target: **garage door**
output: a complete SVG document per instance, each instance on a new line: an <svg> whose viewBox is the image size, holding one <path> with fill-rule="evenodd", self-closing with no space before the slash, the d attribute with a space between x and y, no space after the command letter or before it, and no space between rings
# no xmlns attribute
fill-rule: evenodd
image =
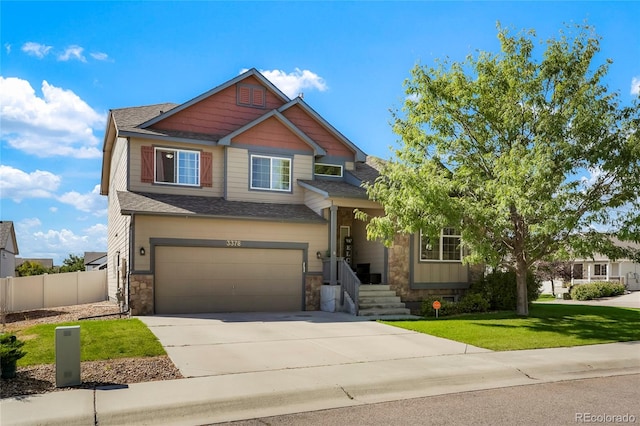
<svg viewBox="0 0 640 426"><path fill-rule="evenodd" d="M302 310L302 250L235 248L171 247L157 247L155 265L155 294L156 314L223 312L296 311Z"/></svg>

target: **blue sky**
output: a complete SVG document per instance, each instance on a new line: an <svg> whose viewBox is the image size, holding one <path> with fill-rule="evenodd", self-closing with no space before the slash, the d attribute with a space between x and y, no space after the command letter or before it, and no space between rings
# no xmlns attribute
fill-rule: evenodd
<svg viewBox="0 0 640 426"><path fill-rule="evenodd" d="M460 60L477 50L497 51L496 22L515 29L535 29L540 41L557 36L564 23L590 23L603 38L598 64L609 58L614 61L606 80L610 90L618 92L623 103L630 103L640 84L640 2L14 2L0 1L0 219L15 221L20 257L52 257L57 265L70 253L81 255L85 251L105 251L107 234L106 197L99 195L102 144L108 109L165 102L182 103L238 75L243 69L256 67L291 97L303 92L307 103L368 154L388 158L396 139L389 126L390 110L400 106L404 98L402 85L414 64L432 65L437 57Z"/></svg>

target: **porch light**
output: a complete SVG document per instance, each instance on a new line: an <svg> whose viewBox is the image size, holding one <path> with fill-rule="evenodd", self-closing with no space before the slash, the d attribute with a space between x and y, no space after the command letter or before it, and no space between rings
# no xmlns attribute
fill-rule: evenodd
<svg viewBox="0 0 640 426"><path fill-rule="evenodd" d="M145 256L146 252L144 247L140 247L139 252L141 256Z"/></svg>

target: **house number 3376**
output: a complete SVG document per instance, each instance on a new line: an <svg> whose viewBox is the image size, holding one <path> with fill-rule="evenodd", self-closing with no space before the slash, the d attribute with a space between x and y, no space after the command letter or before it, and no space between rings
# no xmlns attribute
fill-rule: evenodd
<svg viewBox="0 0 640 426"><path fill-rule="evenodd" d="M226 242L226 246L229 247L241 247L241 245L242 245L240 240L227 240Z"/></svg>

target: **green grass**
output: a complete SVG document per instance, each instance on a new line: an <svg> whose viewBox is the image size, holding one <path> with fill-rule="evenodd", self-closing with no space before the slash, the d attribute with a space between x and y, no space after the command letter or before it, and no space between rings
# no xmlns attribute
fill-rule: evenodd
<svg viewBox="0 0 640 426"><path fill-rule="evenodd" d="M39 325L17 331L16 336L25 342L23 349L27 352L26 356L18 361L18 366L55 363L55 327L80 325L81 355L81 361L90 361L132 357L146 357L162 355L166 353L157 339L145 325L137 319L119 319L117 320L89 321Z"/></svg>
<svg viewBox="0 0 640 426"><path fill-rule="evenodd" d="M541 301L556 300L556 297L550 294L542 294L538 297L537 301Z"/></svg>
<svg viewBox="0 0 640 426"><path fill-rule="evenodd" d="M530 315L526 317L519 317L513 312L502 312L462 315L454 317L413 321L404 321L384 322L387 324L436 336L445 338L496 351L562 347L640 340L640 309L577 305L534 304L530 308Z"/></svg>

